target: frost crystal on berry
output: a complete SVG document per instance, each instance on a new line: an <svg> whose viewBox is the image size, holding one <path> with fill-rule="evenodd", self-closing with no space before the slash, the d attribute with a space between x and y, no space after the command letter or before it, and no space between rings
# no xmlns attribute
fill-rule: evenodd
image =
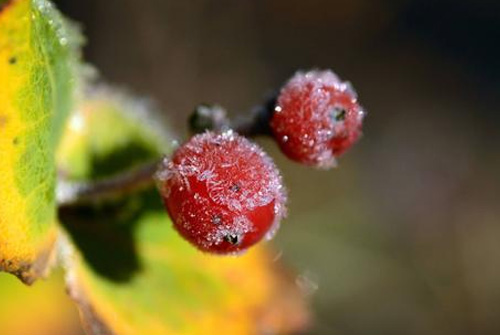
<svg viewBox="0 0 500 335"><path fill-rule="evenodd" d="M185 144L177 149L172 158L164 161L157 174L156 179L166 207L178 232L190 242L201 250L214 253L235 253L244 250L275 231L280 221L284 217L286 196L281 177L271 158L255 144L231 131L220 133L207 132L193 137Z"/></svg>
<svg viewBox="0 0 500 335"><path fill-rule="evenodd" d="M365 113L357 101L357 95L350 83L341 81L337 75L330 71L321 71L316 70L307 72L298 72L288 81L279 94L273 116L271 120L271 129L283 152L290 158L301 163L321 168L329 168L335 166L337 157L341 155L357 141L361 134L362 121Z"/></svg>

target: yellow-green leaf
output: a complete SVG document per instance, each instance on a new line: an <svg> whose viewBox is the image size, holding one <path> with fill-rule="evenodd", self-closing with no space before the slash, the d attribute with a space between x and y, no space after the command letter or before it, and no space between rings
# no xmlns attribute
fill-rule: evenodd
<svg viewBox="0 0 500 335"><path fill-rule="evenodd" d="M124 92L117 91L103 85L90 91L86 100L70 117L60 146L57 153L58 168L68 180L93 180L105 178L135 167L139 164L149 160L158 159L162 154L171 150L172 145L171 132L159 113L153 113L154 107L150 102L127 96Z"/></svg>
<svg viewBox="0 0 500 335"><path fill-rule="evenodd" d="M66 116L71 108L75 81L74 72L76 61L74 38L68 25L51 4L45 0L11 0L0 3L0 269L15 274L26 283L30 283L45 271L50 259L56 234L55 223L55 179L56 174L54 153L62 132Z"/></svg>
<svg viewBox="0 0 500 335"><path fill-rule="evenodd" d="M78 304L90 334L207 335L231 334L238 335L289 333L302 327L307 322L307 313L301 293L266 246L260 246L239 257L214 256L201 253L181 238L174 230L155 188L150 188L139 193L93 207L88 205L63 209L61 219L75 248L67 247L66 254L69 292ZM143 125L150 122L144 114L139 118L117 113L116 103L108 102L113 108L105 108L107 103L102 96L98 101L91 101L78 110L85 111L77 116L79 132L69 129L59 156L60 163L71 172L73 165L78 171L78 179L86 180L92 175L99 175L95 168L93 155L100 153L102 148L107 147L107 154L116 157L126 157L127 148L151 148L158 133ZM113 134L113 140L104 133L101 140L94 136L94 126L112 118L114 129L120 129L122 137ZM148 151L152 157L140 156L145 159L158 156L160 149ZM137 157L132 150L129 163L134 163ZM88 150L90 141L94 150ZM129 141L137 141L134 146Z"/></svg>
<svg viewBox="0 0 500 335"><path fill-rule="evenodd" d="M51 274L50 279L42 281L31 287L24 285L15 278L5 273L0 273L0 290L2 298L0 301L0 334L5 335L75 335L82 334L81 327L78 316L78 312L72 301L64 292L64 284L62 271L55 271Z"/></svg>

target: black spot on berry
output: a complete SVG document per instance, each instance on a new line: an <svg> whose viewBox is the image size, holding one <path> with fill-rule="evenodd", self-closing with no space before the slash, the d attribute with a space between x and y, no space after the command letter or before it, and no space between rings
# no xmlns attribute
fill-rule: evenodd
<svg viewBox="0 0 500 335"><path fill-rule="evenodd" d="M346 111L344 108L340 107L334 107L331 112L331 117L333 121L338 122L345 120L346 115Z"/></svg>
<svg viewBox="0 0 500 335"><path fill-rule="evenodd" d="M229 234L225 236L224 235L224 240L233 245L237 245L241 243L241 236L240 236L236 234Z"/></svg>
<svg viewBox="0 0 500 335"><path fill-rule="evenodd" d="M230 188L231 191L235 192L235 193L240 191L241 189L240 185L236 184L238 183L233 183Z"/></svg>
<svg viewBox="0 0 500 335"><path fill-rule="evenodd" d="M17 58L15 57L10 57L8 61L9 63L9 64L13 65L17 63Z"/></svg>
<svg viewBox="0 0 500 335"><path fill-rule="evenodd" d="M15 137L12 142L15 146L19 144L20 141L18 137Z"/></svg>

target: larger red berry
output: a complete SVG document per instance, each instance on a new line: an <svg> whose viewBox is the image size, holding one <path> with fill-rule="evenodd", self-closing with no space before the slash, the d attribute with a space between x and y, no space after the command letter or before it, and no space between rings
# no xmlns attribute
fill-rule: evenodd
<svg viewBox="0 0 500 335"><path fill-rule="evenodd" d="M364 112L358 103L356 94L348 82L342 82L332 71L297 72L282 89L278 97L274 113L270 123L272 131L282 150L289 158L304 164L322 168L330 168L336 164L335 158L341 155L357 141L361 134L361 129Z"/></svg>
<svg viewBox="0 0 500 335"><path fill-rule="evenodd" d="M176 150L172 158L165 161L157 174L158 183L167 209L178 232L196 247L204 251L222 254L239 252L256 243L266 236L271 237L285 213L285 194L280 174L271 159L255 144L231 131L220 134L209 132L194 136L185 144Z"/></svg>

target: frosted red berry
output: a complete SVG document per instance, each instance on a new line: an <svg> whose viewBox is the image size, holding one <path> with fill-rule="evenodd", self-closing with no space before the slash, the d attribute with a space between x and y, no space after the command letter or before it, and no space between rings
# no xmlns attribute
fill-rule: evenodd
<svg viewBox="0 0 500 335"><path fill-rule="evenodd" d="M231 131L220 133L208 132L194 136L188 142L177 149L171 158L164 161L156 177L164 203L176 229L182 236L199 249L208 252L222 254L241 252L266 237L273 235L285 213L285 193L280 174L270 157L255 144Z"/></svg>
<svg viewBox="0 0 500 335"><path fill-rule="evenodd" d="M341 81L337 75L330 71L321 71L315 70L307 72L297 72L281 89L270 124L274 136L284 153L291 159L304 164L321 168L329 168L335 166L337 157L341 155L353 145L360 138L364 111L357 101L357 95L349 83Z"/></svg>

